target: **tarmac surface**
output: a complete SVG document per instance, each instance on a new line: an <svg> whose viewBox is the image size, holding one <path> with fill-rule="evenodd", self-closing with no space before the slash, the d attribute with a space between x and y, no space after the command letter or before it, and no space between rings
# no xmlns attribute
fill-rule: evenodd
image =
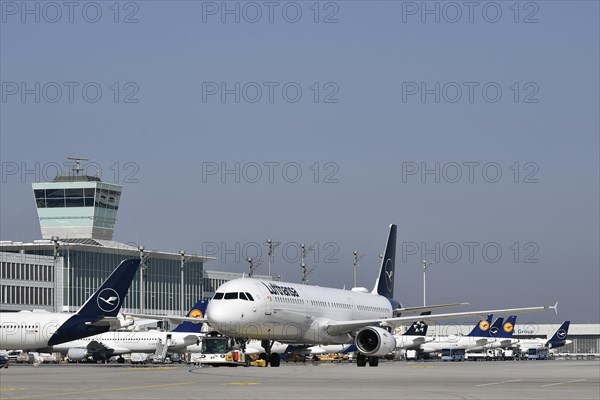
<svg viewBox="0 0 600 400"><path fill-rule="evenodd" d="M184 365L136 367L129 365L75 364L30 366L12 365L6 369L0 369L0 399L268 399L411 399L569 399L600 399L600 361L555 361L453 362L380 362L380 366L359 368L354 364L283 364L280 368L259 368L197 367Z"/></svg>

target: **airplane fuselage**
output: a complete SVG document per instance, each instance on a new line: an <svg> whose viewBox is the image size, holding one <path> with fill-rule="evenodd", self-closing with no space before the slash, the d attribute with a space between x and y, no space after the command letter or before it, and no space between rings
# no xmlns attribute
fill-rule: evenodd
<svg viewBox="0 0 600 400"><path fill-rule="evenodd" d="M186 352L187 346L196 345L201 340L198 334L183 332L141 332L114 331L52 346L49 350L53 352L59 352L63 354L68 354L69 350L77 348L84 349L93 342L102 345L110 355L118 355L132 353L154 353L159 343L168 343L168 350Z"/></svg>
<svg viewBox="0 0 600 400"><path fill-rule="evenodd" d="M49 342L60 326L64 324L73 314L42 312L33 312L25 311L23 312L16 312L0 313L0 349L7 350L32 350L47 347Z"/></svg>
<svg viewBox="0 0 600 400"><path fill-rule="evenodd" d="M331 335L324 329L327 323L338 321L392 318L392 306L389 299L376 294L283 282L275 282L249 278L242 278L227 282L220 286L207 308L207 318L210 326L225 335L234 337L264 340L274 340L291 343L322 344L343 344L352 342L353 338L349 334Z"/></svg>

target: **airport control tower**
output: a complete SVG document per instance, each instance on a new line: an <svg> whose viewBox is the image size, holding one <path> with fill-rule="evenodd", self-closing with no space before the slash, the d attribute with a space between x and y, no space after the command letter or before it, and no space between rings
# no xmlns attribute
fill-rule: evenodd
<svg viewBox="0 0 600 400"><path fill-rule="evenodd" d="M52 182L38 183L32 183L41 231L42 239L51 239L55 236L61 239L91 239L112 240L122 188L120 185L104 183L96 176L83 175L80 162L87 159L75 158L68 158L76 162L70 175L57 176Z"/></svg>

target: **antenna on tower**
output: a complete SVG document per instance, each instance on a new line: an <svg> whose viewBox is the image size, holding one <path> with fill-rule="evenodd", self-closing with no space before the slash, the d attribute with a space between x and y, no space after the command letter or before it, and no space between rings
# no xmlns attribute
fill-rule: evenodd
<svg viewBox="0 0 600 400"><path fill-rule="evenodd" d="M79 176L81 171L85 170L84 169L79 162L84 161L89 161L89 159L87 158L71 157L67 157L68 161L69 160L75 161L75 164L72 169L73 173L73 176Z"/></svg>
<svg viewBox="0 0 600 400"><path fill-rule="evenodd" d="M367 254L363 254L359 256L357 251L354 251L353 254L354 259L353 266L353 287L357 287L357 268L359 265L359 261Z"/></svg>

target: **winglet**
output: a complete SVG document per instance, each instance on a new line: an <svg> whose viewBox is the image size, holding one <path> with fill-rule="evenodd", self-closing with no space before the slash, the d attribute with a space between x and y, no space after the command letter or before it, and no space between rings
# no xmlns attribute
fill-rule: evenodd
<svg viewBox="0 0 600 400"><path fill-rule="evenodd" d="M557 308L558 304L558 300L553 307L552 305L551 307L549 308L554 309L556 315L558 314L558 310Z"/></svg>

